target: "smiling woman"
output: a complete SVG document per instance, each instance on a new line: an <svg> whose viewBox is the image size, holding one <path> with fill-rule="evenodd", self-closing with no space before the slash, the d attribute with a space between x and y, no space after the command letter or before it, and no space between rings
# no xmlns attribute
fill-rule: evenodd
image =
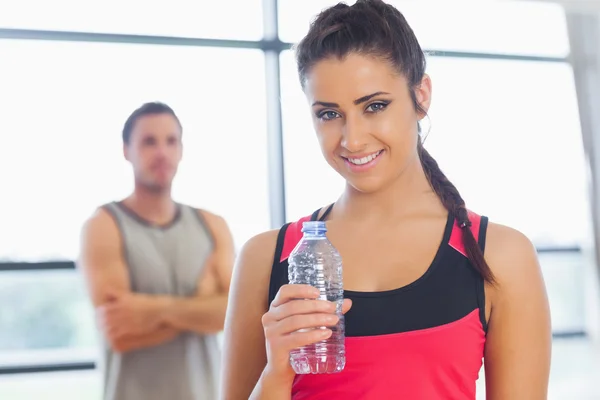
<svg viewBox="0 0 600 400"><path fill-rule="evenodd" d="M399 398L439 398L476 399L476 381L485 355L486 389L489 399L546 399L549 372L550 332L548 304L535 250L529 239L517 230L495 223L468 209L459 192L423 146L419 121L426 117L432 101L432 80L425 72L425 56L409 24L397 9L379 0L359 0L353 5L338 4L321 12L296 48L297 67L303 92L311 108L312 122L324 159L346 184L336 202L313 212L307 209L303 218L250 239L241 252L234 275L226 324L223 389L226 399L343 399L360 397L366 399ZM322 301L296 300L315 298L305 286L288 284L288 256L301 236L302 223L309 220L326 221L329 241L338 249L343 260L346 334L346 367L339 374L295 375L289 364L290 350L322 340L321 330L298 331L309 327L334 325L338 320L329 318L336 308ZM235 362L243 357L251 366L238 367ZM269 306L254 299L268 298Z"/></svg>

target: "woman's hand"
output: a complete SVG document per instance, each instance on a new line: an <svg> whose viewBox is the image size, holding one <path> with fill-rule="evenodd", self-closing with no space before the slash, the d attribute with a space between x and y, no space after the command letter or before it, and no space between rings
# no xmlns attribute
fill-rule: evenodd
<svg viewBox="0 0 600 400"><path fill-rule="evenodd" d="M271 304L269 311L263 315L262 320L266 341L267 359L266 372L271 375L292 381L295 374L290 364L290 352L294 349L321 341L330 337L333 332L329 329L309 329L326 326L334 326L340 318L336 315L336 303L318 299L320 294L319 290L309 285L290 284L282 286ZM346 313L351 307L350 299L344 299L342 307L342 313Z"/></svg>

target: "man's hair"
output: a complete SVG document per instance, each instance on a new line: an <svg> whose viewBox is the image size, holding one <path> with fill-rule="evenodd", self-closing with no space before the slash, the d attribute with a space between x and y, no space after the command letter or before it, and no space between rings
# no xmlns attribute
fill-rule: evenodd
<svg viewBox="0 0 600 400"><path fill-rule="evenodd" d="M182 131L181 122L171 107L161 102L150 102L144 104L134 111L127 119L124 125L122 133L123 144L129 144L130 142L132 132L137 121L142 117L147 115L168 114L174 117Z"/></svg>

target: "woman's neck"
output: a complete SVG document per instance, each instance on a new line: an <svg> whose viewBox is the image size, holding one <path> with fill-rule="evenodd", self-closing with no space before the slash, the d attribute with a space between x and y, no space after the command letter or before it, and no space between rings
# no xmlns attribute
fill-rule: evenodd
<svg viewBox="0 0 600 400"><path fill-rule="evenodd" d="M376 192L368 193L360 192L349 184L347 184L344 192L334 207L335 213L347 220L357 219L383 223L404 218L413 214L434 213L446 214L446 212L437 195L430 186L419 159L416 157L416 162L412 163L392 182L387 186Z"/></svg>

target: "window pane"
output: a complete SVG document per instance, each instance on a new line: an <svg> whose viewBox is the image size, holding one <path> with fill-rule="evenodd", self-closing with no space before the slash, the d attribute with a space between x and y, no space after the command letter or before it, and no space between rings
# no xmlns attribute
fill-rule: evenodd
<svg viewBox="0 0 600 400"><path fill-rule="evenodd" d="M582 253L576 252L546 252L538 255L545 281L550 304L553 332L574 332L586 330L586 310L584 290L585 269L589 268L590 259Z"/></svg>
<svg viewBox="0 0 600 400"><path fill-rule="evenodd" d="M259 40L262 36L262 0L195 1L191 0L170 0L168 4L164 1L152 0L107 0L94 2L73 0L22 0L16 1L0 0L0 28L11 28L107 33L216 38Z"/></svg>
<svg viewBox="0 0 600 400"><path fill-rule="evenodd" d="M47 364L66 362L84 362L95 361L98 354L97 336L92 309L87 299L81 279L75 270L39 271L5 272L0 273L0 301L3 306L0 315L0 366Z"/></svg>
<svg viewBox="0 0 600 400"><path fill-rule="evenodd" d="M538 247L582 245L590 233L585 164L578 114L576 94L571 68L568 64L486 60L439 58L429 58L428 72L433 82L433 99L429 118L431 129L426 141L426 146L438 161L442 169L459 189L469 208L489 216L491 220L517 228L529 236ZM426 119L424 128L428 129Z"/></svg>
<svg viewBox="0 0 600 400"><path fill-rule="evenodd" d="M0 183L4 190L0 210L0 259L21 260L73 259L77 252L79 231L82 223L99 204L127 196L133 184L129 165L123 159L120 132L127 115L144 102L159 100L171 105L178 114L184 127L184 158L175 182L174 195L177 200L216 212L228 221L237 244L241 244L252 235L269 228L264 61L262 51L166 46L0 40L0 53L11 63L0 63L0 109L5 111L0 119L0 134L0 170L11 172L0 174ZM230 65L234 70L226 71L222 65Z"/></svg>
<svg viewBox="0 0 600 400"><path fill-rule="evenodd" d="M535 1L513 1L499 0L480 2L457 2L453 1L439 2L400 0L387 0L404 14L424 49L437 50L540 55L562 57L566 56L569 50L566 22L563 9L559 5ZM307 32L310 21L322 10L339 2L334 0L306 0L301 2L293 0L279 0L279 28L282 41L297 42ZM344 1L351 4L355 1Z"/></svg>
<svg viewBox="0 0 600 400"><path fill-rule="evenodd" d="M91 371L83 371L8 375L0 375L0 399L13 400L102 400L103 375L97 370Z"/></svg>

